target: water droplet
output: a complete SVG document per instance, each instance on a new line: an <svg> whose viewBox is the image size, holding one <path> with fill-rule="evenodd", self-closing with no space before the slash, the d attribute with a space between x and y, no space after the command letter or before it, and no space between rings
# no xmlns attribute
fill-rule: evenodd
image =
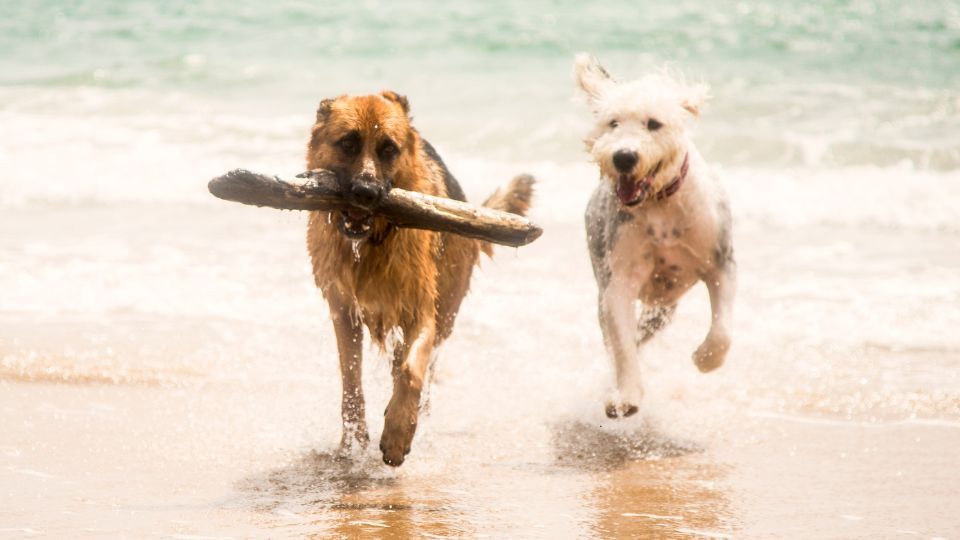
<svg viewBox="0 0 960 540"><path fill-rule="evenodd" d="M361 240L352 240L352 250L355 261L359 263L361 258L360 245Z"/></svg>

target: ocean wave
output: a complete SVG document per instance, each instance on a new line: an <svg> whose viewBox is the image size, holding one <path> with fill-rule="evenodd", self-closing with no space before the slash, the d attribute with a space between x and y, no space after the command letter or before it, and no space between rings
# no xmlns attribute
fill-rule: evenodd
<svg viewBox="0 0 960 540"><path fill-rule="evenodd" d="M891 167L858 166L832 169L748 167L714 167L730 196L737 223L748 226L790 228L818 226L837 227L860 227L960 232L960 208L954 202L960 198L960 171L937 172L916 170L906 163ZM519 172L528 172L538 177L537 196L533 213L548 222L579 222L589 196L599 179L596 167L583 161L571 163L553 162L492 162L474 159L459 159L455 156L447 160L477 199L499 182Z"/></svg>
<svg viewBox="0 0 960 540"><path fill-rule="evenodd" d="M156 387L177 387L197 382L201 373L185 367L177 367L153 365L146 366L122 360L102 351L69 351L59 354L30 350L17 353L7 353L0 360L0 381L86 385L126 385Z"/></svg>
<svg viewBox="0 0 960 540"><path fill-rule="evenodd" d="M284 176L301 171L314 104L303 104L308 114L290 112L290 104L274 112L271 106L252 108L182 94L78 88L27 95L19 91L0 91L0 119L6 128L0 136L0 167L6 173L0 181L0 206L11 208L50 205L82 206L131 202L215 204L206 189L206 181L238 166ZM706 124L694 136L709 162L717 168L731 195L738 221L765 227L852 226L960 231L960 211L954 203L960 194L960 140L956 147L922 148L909 141L858 141L849 133L821 141L804 130L786 131L776 137L771 123L750 138L736 126L740 118L732 115L726 123ZM479 119L474 112L453 120L431 113L419 124L475 199L483 198L490 190L519 172L532 172L542 181L536 213L544 219L565 222L578 219L598 176L578 140L586 127L586 118L572 108L539 126L524 115Z"/></svg>

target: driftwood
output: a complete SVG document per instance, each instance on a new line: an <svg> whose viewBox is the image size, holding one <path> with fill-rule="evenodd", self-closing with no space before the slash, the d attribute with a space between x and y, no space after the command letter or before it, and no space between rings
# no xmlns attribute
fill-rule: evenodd
<svg viewBox="0 0 960 540"><path fill-rule="evenodd" d="M381 215L397 226L446 232L515 247L525 245L537 239L542 233L542 229L530 221L518 215L477 206L447 198L437 197L393 187L372 212ZM331 211L354 209L341 195L335 173L319 169L302 174L303 182L293 182L240 169L236 169L211 180L208 185L209 191L218 198L250 205L282 209Z"/></svg>

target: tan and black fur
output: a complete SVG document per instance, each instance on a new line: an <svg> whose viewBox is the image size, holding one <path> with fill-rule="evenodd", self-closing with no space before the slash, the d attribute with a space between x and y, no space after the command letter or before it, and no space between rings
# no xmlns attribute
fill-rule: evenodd
<svg viewBox="0 0 960 540"><path fill-rule="evenodd" d="M373 213L359 210L347 212L313 212L310 216L307 237L315 281L329 305L338 344L342 382L342 447L368 443L361 377L363 326L368 329L373 342L386 349L388 334L400 335L392 350L393 393L385 412L385 422L380 444L384 462L395 467L402 464L411 447L418 420L420 399L433 349L449 336L481 250L492 254L489 244L451 234L395 227ZM411 126L407 99L389 90L377 95L347 96L321 101L307 151L307 167L334 170L345 195L359 206L374 209L381 196L394 187L465 201L462 189L429 143ZM484 206L522 214L528 209L532 184L518 179L489 199Z"/></svg>

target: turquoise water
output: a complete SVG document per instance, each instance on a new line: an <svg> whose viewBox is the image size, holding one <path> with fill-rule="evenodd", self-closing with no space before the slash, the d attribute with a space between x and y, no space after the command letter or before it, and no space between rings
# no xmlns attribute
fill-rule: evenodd
<svg viewBox="0 0 960 540"><path fill-rule="evenodd" d="M0 104L7 110L19 108L25 96L44 95L44 111L70 110L73 91L95 92L100 112L135 101L181 100L163 114L197 119L190 106L232 114L309 115L319 98L347 92L368 92L390 87L409 95L424 131L448 148L498 159L580 159L574 133L583 130L581 110L572 102L571 59L577 51L591 51L624 79L665 64L712 85L714 100L703 126L704 149L712 159L729 164L805 165L908 165L921 169L950 170L960 165L960 8L954 2L826 1L801 4L773 1L680 2L487 2L464 5L442 2L357 2L326 5L303 2L125 2L5 1L0 8Z"/></svg>
<svg viewBox="0 0 960 540"><path fill-rule="evenodd" d="M1 41L5 83L59 85L87 83L108 86L153 86L210 90L220 84L236 82L238 73L255 64L264 69L246 80L282 89L303 78L306 71L331 71L332 81L321 85L325 91L339 78L353 79L360 75L414 81L430 72L448 72L452 79L463 74L489 75L493 72L528 72L526 84L567 63L572 54L583 49L619 61L676 61L716 79L745 76L755 80L883 82L905 87L945 88L960 78L960 8L953 2L825 1L800 4L784 1L725 1L708 3L687 0L672 2L608 2L586 5L581 2L487 2L461 6L445 2L360 2L325 5L297 1L263 2L190 1L154 2L5 2ZM210 63L198 71L182 58L190 54L205 56Z"/></svg>

